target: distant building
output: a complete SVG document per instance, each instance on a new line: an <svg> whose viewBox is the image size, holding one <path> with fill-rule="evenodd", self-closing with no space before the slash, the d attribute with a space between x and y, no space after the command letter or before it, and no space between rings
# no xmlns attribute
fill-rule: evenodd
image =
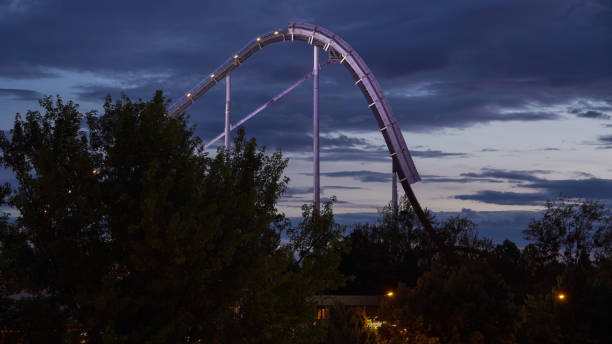
<svg viewBox="0 0 612 344"><path fill-rule="evenodd" d="M380 309L381 301L384 296L380 295L318 295L313 298L317 305L317 318L321 320L329 318L329 310L333 305L340 304L347 308L357 308L363 311L366 315L368 327L377 328L382 325Z"/></svg>

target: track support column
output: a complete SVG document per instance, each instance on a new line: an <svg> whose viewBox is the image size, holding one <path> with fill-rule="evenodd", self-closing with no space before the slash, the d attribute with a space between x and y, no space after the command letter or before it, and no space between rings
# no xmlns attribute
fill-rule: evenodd
<svg viewBox="0 0 612 344"><path fill-rule="evenodd" d="M225 116L225 136L224 140L225 144L225 150L227 154L230 149L231 142L230 137L231 139L231 75L229 72L225 78L226 82L226 93Z"/></svg>
<svg viewBox="0 0 612 344"><path fill-rule="evenodd" d="M314 209L320 210L320 193L319 148L319 53L318 48L315 44L314 48L313 69L313 165L314 163L313 170L314 183L313 190L313 201Z"/></svg>
<svg viewBox="0 0 612 344"><path fill-rule="evenodd" d="M398 215L398 203L397 184L397 175L395 166L395 162L392 162L392 210L394 215Z"/></svg>

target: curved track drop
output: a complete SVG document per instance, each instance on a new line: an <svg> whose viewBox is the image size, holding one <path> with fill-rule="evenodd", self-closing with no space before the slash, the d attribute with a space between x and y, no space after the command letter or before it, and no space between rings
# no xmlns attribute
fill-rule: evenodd
<svg viewBox="0 0 612 344"><path fill-rule="evenodd" d="M269 32L253 40L237 53L228 59L207 78L203 80L175 102L168 110L168 116L175 116L179 113L185 111L192 103L209 90L252 55L270 44L291 41L301 41L321 48L329 54L330 59L345 66L355 81L355 85L359 87L369 107L377 121L382 134L387 146L400 182L416 213L425 228L432 229L429 221L422 209L410 185L421 180L419 176L398 124L378 82L361 57L341 38L330 31L321 27L305 23L289 23L288 28Z"/></svg>

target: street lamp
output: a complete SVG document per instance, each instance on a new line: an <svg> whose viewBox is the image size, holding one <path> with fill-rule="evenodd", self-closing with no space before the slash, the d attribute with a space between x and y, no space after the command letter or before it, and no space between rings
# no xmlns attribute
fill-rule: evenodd
<svg viewBox="0 0 612 344"><path fill-rule="evenodd" d="M566 297L567 296L563 293L558 293L557 298L560 301L565 301Z"/></svg>

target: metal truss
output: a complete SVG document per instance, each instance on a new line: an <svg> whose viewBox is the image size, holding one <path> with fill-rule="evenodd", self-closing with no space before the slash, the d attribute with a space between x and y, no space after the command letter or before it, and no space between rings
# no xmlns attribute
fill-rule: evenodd
<svg viewBox="0 0 612 344"><path fill-rule="evenodd" d="M185 111L192 103L225 78L235 69L252 55L267 46L276 43L298 41L306 43L322 49L328 53L331 61L341 64L348 70L364 97L377 122L388 149L394 169L405 192L421 222L428 229L432 229L429 220L421 207L410 185L421 179L417 171L398 124L387 100L378 82L364 61L352 47L340 37L326 29L312 24L291 22L286 28L269 32L252 40L234 55L229 58L209 76L193 87L168 108L167 115L171 117ZM243 119L240 124L258 113L270 104L290 91L297 85L310 77L312 73L301 80ZM226 123L226 131L215 138L215 141L229 133ZM238 126L238 124L231 126L230 130Z"/></svg>

